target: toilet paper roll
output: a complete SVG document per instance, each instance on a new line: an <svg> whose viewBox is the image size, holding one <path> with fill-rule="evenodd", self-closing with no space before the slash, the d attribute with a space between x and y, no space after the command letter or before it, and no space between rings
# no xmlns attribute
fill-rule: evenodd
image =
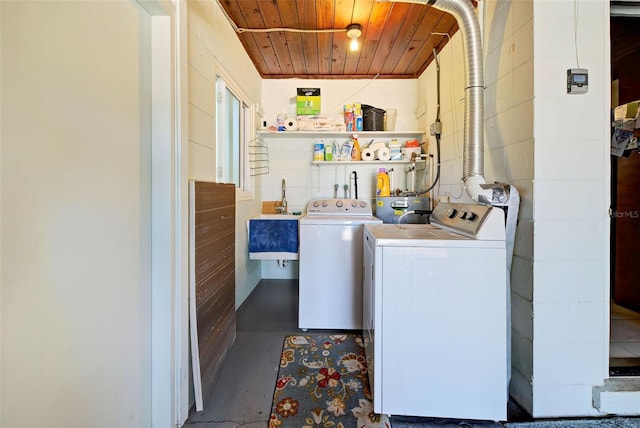
<svg viewBox="0 0 640 428"><path fill-rule="evenodd" d="M386 161L390 160L391 156L390 150L388 148L384 147L385 148L381 148L376 151L376 157L377 159L382 161Z"/></svg>
<svg viewBox="0 0 640 428"><path fill-rule="evenodd" d="M362 160L367 161L371 161L375 160L375 152L374 150L370 148L367 148L363 150L361 154Z"/></svg>
<svg viewBox="0 0 640 428"><path fill-rule="evenodd" d="M297 120L293 119L287 119L285 122L285 129L288 131L297 131L298 129L298 125Z"/></svg>

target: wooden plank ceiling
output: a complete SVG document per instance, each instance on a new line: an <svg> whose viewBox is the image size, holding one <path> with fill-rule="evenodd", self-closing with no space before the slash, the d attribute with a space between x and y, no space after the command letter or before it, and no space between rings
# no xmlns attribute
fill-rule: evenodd
<svg viewBox="0 0 640 428"><path fill-rule="evenodd" d="M349 50L349 41L345 31L316 33L283 31L263 32L238 32L238 37L262 77L266 79L295 77L328 79L335 78L416 78L422 73L433 59L433 50L440 51L448 41L448 37L437 33L448 33L451 37L458 29L455 19L449 14L424 4L382 2L371 0L218 0L235 26L242 29L288 28L306 30L333 29L342 30L352 23L361 24L360 50L353 52Z"/></svg>

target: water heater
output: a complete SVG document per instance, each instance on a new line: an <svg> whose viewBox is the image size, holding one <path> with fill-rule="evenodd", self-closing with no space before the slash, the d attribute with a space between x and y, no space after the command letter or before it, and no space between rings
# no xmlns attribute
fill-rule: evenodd
<svg viewBox="0 0 640 428"><path fill-rule="evenodd" d="M376 207L375 216L383 221L383 223L404 224L425 224L429 222L430 206L430 197L390 196L388 197L380 197L376 198Z"/></svg>

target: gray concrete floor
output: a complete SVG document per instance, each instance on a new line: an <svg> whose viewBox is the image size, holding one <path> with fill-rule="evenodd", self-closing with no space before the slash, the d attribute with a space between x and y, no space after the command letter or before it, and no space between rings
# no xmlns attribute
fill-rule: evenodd
<svg viewBox="0 0 640 428"><path fill-rule="evenodd" d="M301 333L297 326L297 315L298 299L297 280L262 280L236 313L237 329L236 340L223 365L215 385L204 403L205 411L196 413L193 408L183 428L267 428L270 413L272 396L277 375L284 336ZM543 428L640 428L640 418L573 419L553 420L532 420L515 402L510 402L508 408L508 422L477 421L452 419L404 417L391 416L391 421L393 428Z"/></svg>

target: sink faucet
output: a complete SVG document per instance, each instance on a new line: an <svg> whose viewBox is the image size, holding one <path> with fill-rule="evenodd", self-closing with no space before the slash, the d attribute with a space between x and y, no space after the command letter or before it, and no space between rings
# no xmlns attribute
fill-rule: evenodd
<svg viewBox="0 0 640 428"><path fill-rule="evenodd" d="M281 205L276 207L277 211L283 214L287 214L287 210L286 189L286 183L284 177L282 180L282 198Z"/></svg>

